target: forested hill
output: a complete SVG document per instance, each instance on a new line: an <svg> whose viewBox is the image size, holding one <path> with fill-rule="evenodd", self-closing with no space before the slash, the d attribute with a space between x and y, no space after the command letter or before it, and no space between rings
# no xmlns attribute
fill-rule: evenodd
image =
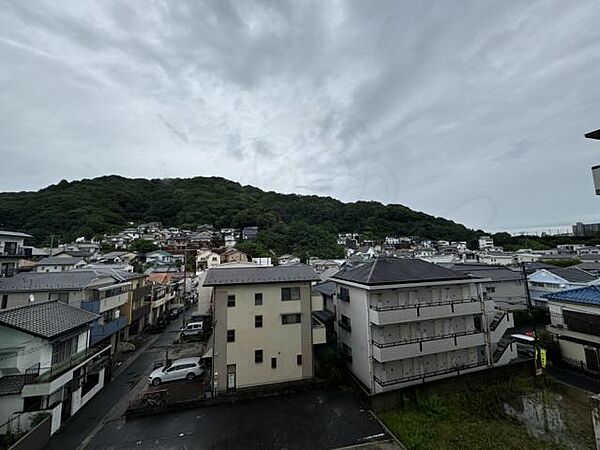
<svg viewBox="0 0 600 450"><path fill-rule="evenodd" d="M469 240L476 238L476 232L454 222L415 211L401 205L385 205L375 202L344 203L328 197L287 195L264 191L220 178L199 177L188 179L130 179L118 176L105 176L93 179L71 182L63 181L36 192L0 193L0 229L17 230L32 234L37 245L47 244L51 235L66 240L81 236L89 237L120 230L132 222L160 221L165 225L192 229L201 224L208 223L220 227L256 225L260 227L259 244L278 253L291 252L307 252L315 256L331 257L340 254L335 242L337 233L353 231L377 238L393 235L419 236L432 239Z"/></svg>

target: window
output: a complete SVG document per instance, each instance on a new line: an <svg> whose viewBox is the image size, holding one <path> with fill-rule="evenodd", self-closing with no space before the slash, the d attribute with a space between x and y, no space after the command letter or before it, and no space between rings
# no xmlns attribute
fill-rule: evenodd
<svg viewBox="0 0 600 450"><path fill-rule="evenodd" d="M348 302L350 301L350 298L349 289L344 287L340 287L339 294L339 299L343 301Z"/></svg>
<svg viewBox="0 0 600 450"><path fill-rule="evenodd" d="M487 293L495 293L496 290L494 286L489 286L485 288Z"/></svg>
<svg viewBox="0 0 600 450"><path fill-rule="evenodd" d="M230 307L235 307L235 295L228 295L227 298L227 306Z"/></svg>
<svg viewBox="0 0 600 450"><path fill-rule="evenodd" d="M284 287L286 288L281 288L281 297L282 301L300 300L300 288L298 287Z"/></svg>
<svg viewBox="0 0 600 450"><path fill-rule="evenodd" d="M230 329L232 330L227 330L227 342L235 342L235 329Z"/></svg>
<svg viewBox="0 0 600 450"><path fill-rule="evenodd" d="M255 293L255 306L262 306L263 304L263 294L261 293Z"/></svg>
<svg viewBox="0 0 600 450"><path fill-rule="evenodd" d="M292 324L296 324L301 323L301 314L283 314L282 317L282 325Z"/></svg>
<svg viewBox="0 0 600 450"><path fill-rule="evenodd" d="M338 322L339 326L347 331L351 331L351 319L348 317L344 315L341 315L340 317L340 321Z"/></svg>
<svg viewBox="0 0 600 450"><path fill-rule="evenodd" d="M298 366L301 366L302 364L302 354L297 354L296 357L296 362Z"/></svg>
<svg viewBox="0 0 600 450"><path fill-rule="evenodd" d="M271 360L271 367L272 369L276 369L277 365L277 359L276 357L272 357Z"/></svg>
<svg viewBox="0 0 600 450"><path fill-rule="evenodd" d="M257 350L255 350L254 355L255 363L257 363L258 364L263 362L263 350L261 349Z"/></svg>
<svg viewBox="0 0 600 450"><path fill-rule="evenodd" d="M58 364L64 361L77 352L78 336L74 336L63 341L55 342L52 346L52 365Z"/></svg>
<svg viewBox="0 0 600 450"><path fill-rule="evenodd" d="M261 315L256 315L255 318L255 328L262 328L263 326L263 316Z"/></svg>
<svg viewBox="0 0 600 450"><path fill-rule="evenodd" d="M5 309L7 308L8 300L8 294L3 294L2 296L1 305L0 309Z"/></svg>
<svg viewBox="0 0 600 450"><path fill-rule="evenodd" d="M49 300L57 300L66 303L70 302L69 301L69 293L67 292L50 292L49 295Z"/></svg>
<svg viewBox="0 0 600 450"><path fill-rule="evenodd" d="M345 344L343 344L342 349L342 353L343 357L347 362L352 363L352 351L350 347Z"/></svg>

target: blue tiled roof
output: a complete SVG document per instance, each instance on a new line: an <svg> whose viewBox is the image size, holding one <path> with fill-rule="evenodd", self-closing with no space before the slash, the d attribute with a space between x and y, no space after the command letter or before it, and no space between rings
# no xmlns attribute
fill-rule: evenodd
<svg viewBox="0 0 600 450"><path fill-rule="evenodd" d="M600 287L594 285L586 287L567 290L544 295L546 299L574 303L600 306Z"/></svg>

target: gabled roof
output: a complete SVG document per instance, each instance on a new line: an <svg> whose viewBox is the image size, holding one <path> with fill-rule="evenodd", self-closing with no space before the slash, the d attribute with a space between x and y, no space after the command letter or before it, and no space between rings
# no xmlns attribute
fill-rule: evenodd
<svg viewBox="0 0 600 450"><path fill-rule="evenodd" d="M0 292L30 292L56 290L79 290L83 289L95 281L105 279L121 282L142 276L141 274L131 273L125 271L106 268L108 269L93 269L71 270L55 272L23 272L11 277L0 279Z"/></svg>
<svg viewBox="0 0 600 450"><path fill-rule="evenodd" d="M335 292L336 288L335 282L331 281L324 281L326 282L319 283L313 286L312 289L313 292L323 294L329 296L333 296Z"/></svg>
<svg viewBox="0 0 600 450"><path fill-rule="evenodd" d="M493 281L499 281L522 280L523 277L521 272L512 270L504 266L477 264L471 264L451 263L449 264L441 264L443 267L477 277L484 278L489 278Z"/></svg>
<svg viewBox="0 0 600 450"><path fill-rule="evenodd" d="M100 317L99 315L90 312L67 304L59 301L48 301L25 305L0 311L0 324L26 333L46 339L50 339L83 327Z"/></svg>
<svg viewBox="0 0 600 450"><path fill-rule="evenodd" d="M585 271L578 268L570 267L564 268L554 267L544 269L570 282L577 283L587 283L593 281L597 279L597 277Z"/></svg>
<svg viewBox="0 0 600 450"><path fill-rule="evenodd" d="M562 302L582 304L589 305L600 306L600 287L594 285L585 287L567 290L544 295L548 300L553 300Z"/></svg>
<svg viewBox="0 0 600 450"><path fill-rule="evenodd" d="M40 260L37 264L42 266L47 265L75 265L84 260L78 257L70 257L50 256L52 257L47 257Z"/></svg>
<svg viewBox="0 0 600 450"><path fill-rule="evenodd" d="M320 281L313 268L304 264L292 264L294 265L270 266L242 267L222 267L209 269L204 280L203 286L216 286L229 285L252 284L275 283L295 282Z"/></svg>
<svg viewBox="0 0 600 450"><path fill-rule="evenodd" d="M340 280L353 282L366 285L378 285L393 284L412 283L467 279L473 279L463 273L449 269L418 259L377 258L372 262L367 263L354 268L339 272L331 278L334 280Z"/></svg>
<svg viewBox="0 0 600 450"><path fill-rule="evenodd" d="M0 235L5 236L15 237L26 238L31 238L32 236L28 234L20 232L19 232L0 230Z"/></svg>

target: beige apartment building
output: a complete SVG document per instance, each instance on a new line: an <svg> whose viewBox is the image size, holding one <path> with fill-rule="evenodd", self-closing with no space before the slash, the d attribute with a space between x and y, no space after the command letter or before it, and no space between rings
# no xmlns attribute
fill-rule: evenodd
<svg viewBox="0 0 600 450"><path fill-rule="evenodd" d="M304 380L313 377L313 344L325 343L325 328L312 317L311 294L311 283L320 279L311 267L301 264L286 266L224 267L209 269L202 286L212 287L213 325L213 378L217 392L229 392L241 389Z"/></svg>

